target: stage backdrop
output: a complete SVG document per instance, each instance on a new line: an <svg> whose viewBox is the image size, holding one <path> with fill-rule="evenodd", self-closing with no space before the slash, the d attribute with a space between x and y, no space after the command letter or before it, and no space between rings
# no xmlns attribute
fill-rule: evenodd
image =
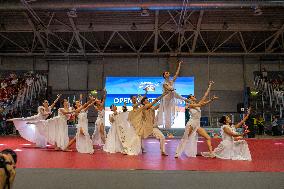
<svg viewBox="0 0 284 189"><path fill-rule="evenodd" d="M147 88L148 92L147 96L151 103L154 99L162 94L162 87L164 79L161 77L106 77L106 82L105 84L107 92L107 96L105 104L106 108L105 122L106 126L110 126L109 119L109 114L111 114L110 108L109 108L111 104L115 104L118 108L119 111L122 111L122 107L125 101L129 112L132 109L130 97L132 95L144 95L145 91L144 89ZM190 94L194 94L194 77L178 77L175 83L176 92L185 97ZM178 109L180 110L173 126L173 128L185 128L184 102L180 101Z"/></svg>

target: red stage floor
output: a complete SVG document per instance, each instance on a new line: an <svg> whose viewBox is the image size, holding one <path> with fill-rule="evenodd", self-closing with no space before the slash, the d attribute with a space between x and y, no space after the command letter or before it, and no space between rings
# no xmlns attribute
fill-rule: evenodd
<svg viewBox="0 0 284 189"><path fill-rule="evenodd" d="M48 149L43 149L33 148L31 144L20 137L0 137L0 150L6 148L11 148L17 151L18 157L17 168L60 168L83 169L123 169L127 170L131 169L166 170L186 170L209 171L252 171L275 172L284 172L284 139L247 139L252 156L253 161L238 161L215 159L209 159L199 156L196 158L188 158L184 156L178 159L174 158L175 149L179 140L175 139L167 140L166 148L169 155L168 157L164 157L160 156L159 146L159 142L154 139L144 140L147 153L137 156L131 156L123 155L119 153L115 154L109 154L97 149L93 155L87 154L82 154L75 152L68 152L54 151L52 148ZM201 141L198 145L199 151L206 151L206 144ZM212 139L213 147L216 147L220 140Z"/></svg>

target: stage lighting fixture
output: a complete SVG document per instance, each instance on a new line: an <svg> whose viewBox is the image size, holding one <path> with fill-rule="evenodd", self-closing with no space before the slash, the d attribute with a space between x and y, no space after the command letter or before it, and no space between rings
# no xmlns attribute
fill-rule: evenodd
<svg viewBox="0 0 284 189"><path fill-rule="evenodd" d="M258 7L255 7L254 10L254 14L255 16L259 16L263 14L262 10Z"/></svg>
<svg viewBox="0 0 284 189"><path fill-rule="evenodd" d="M227 30L229 27L227 23L228 22L224 22L222 28L223 30Z"/></svg>
<svg viewBox="0 0 284 189"><path fill-rule="evenodd" d="M77 17L77 13L76 8L73 8L67 13L69 17L76 18Z"/></svg>
<svg viewBox="0 0 284 189"><path fill-rule="evenodd" d="M1 23L0 26L0 31L6 31L6 27L4 23Z"/></svg>
<svg viewBox="0 0 284 189"><path fill-rule="evenodd" d="M90 23L88 27L89 30L92 30L93 28L93 23Z"/></svg>
<svg viewBox="0 0 284 189"><path fill-rule="evenodd" d="M148 9L142 8L141 12L141 16L149 16L150 14Z"/></svg>
<svg viewBox="0 0 284 189"><path fill-rule="evenodd" d="M131 28L130 26L131 30L137 30L137 27L135 23L132 23L132 24Z"/></svg>

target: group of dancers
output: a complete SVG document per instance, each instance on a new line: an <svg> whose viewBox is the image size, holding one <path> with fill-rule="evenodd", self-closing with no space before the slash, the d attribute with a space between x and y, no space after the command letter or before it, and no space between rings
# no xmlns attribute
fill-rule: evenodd
<svg viewBox="0 0 284 189"><path fill-rule="evenodd" d="M110 153L121 153L129 155L136 155L146 152L142 141L152 135L160 141L161 156L167 156L165 145L165 136L160 130L158 126L162 125L166 128L170 128L177 114L176 109L178 100L184 100L190 113L190 118L186 125L183 136L178 145L176 151L175 158L179 158L183 153L189 157L197 157L197 147L198 135L202 136L206 141L208 148L208 152L202 152L201 155L205 157L238 160L251 160L251 155L246 141L241 138L247 133L246 129L243 133L237 133L236 128L241 127L248 118L250 110L240 123L233 125L230 120L229 116L224 116L220 119L222 140L218 147L213 150L211 143L211 139L206 130L200 127L201 109L204 106L214 101L219 98L214 96L208 100L209 93L214 83L211 81L203 97L198 101L195 96L190 95L186 98L182 97L175 91L174 84L179 74L182 62L180 61L176 72L172 80L169 72L164 72L163 77L165 80L163 84L163 94L150 103L147 97L147 92L139 101L137 96L131 96L132 110L128 111L125 103L123 107L123 112L119 112L114 104L109 107L113 113L109 116L111 126L107 135L105 130L104 119L105 114L104 109L104 104L106 96L106 91L101 99L90 97L86 103L82 104L80 100L76 101L71 109L67 99L62 100L63 108L58 108L58 116L48 119L46 118L51 114L51 110L57 102L61 95L49 106L48 101L44 101L42 106L38 107L38 114L34 116L26 118L18 118L12 119L17 129L22 137L40 147L45 147L48 143L54 145L56 150L69 151L70 146L76 142L76 148L78 152L94 154L94 145L98 145L103 146L104 151ZM88 125L87 112L90 107L94 107L98 112L98 116L95 125L95 131L91 137L88 132ZM68 128L67 121L71 115L75 115L78 119L76 136L70 141L68 135ZM157 109L157 115L154 114Z"/></svg>

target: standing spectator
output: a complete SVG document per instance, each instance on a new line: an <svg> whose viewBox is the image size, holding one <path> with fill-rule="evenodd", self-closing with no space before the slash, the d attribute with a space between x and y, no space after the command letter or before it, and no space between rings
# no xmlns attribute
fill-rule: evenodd
<svg viewBox="0 0 284 189"><path fill-rule="evenodd" d="M247 136L249 137L247 138L255 138L255 134L256 120L255 115L253 112L251 115L250 113L248 120L247 118L246 125L248 126L248 130L250 131Z"/></svg>
<svg viewBox="0 0 284 189"><path fill-rule="evenodd" d="M267 68L262 68L261 75L262 73L262 77L266 83L267 80L268 74L268 73L266 69Z"/></svg>
<svg viewBox="0 0 284 189"><path fill-rule="evenodd" d="M4 122L3 108L2 110L0 107L0 135L5 135Z"/></svg>
<svg viewBox="0 0 284 189"><path fill-rule="evenodd" d="M260 114L257 119L258 134L261 135L265 134L264 133L264 120L262 116Z"/></svg>
<svg viewBox="0 0 284 189"><path fill-rule="evenodd" d="M6 122L6 133L9 134L13 134L13 130L14 126L13 122ZM6 114L6 119L5 117L6 120L15 118L13 117L13 113L12 110L8 110L10 111Z"/></svg>
<svg viewBox="0 0 284 189"><path fill-rule="evenodd" d="M274 115L272 119L272 132L273 136L278 136L279 135L278 128L278 120L276 116Z"/></svg>

